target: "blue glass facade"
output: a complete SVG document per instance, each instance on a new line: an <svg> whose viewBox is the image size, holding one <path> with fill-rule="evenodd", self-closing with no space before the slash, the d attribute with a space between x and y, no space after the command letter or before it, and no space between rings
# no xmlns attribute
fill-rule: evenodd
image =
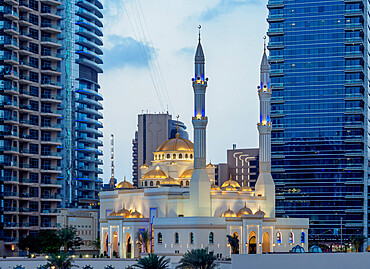
<svg viewBox="0 0 370 269"><path fill-rule="evenodd" d="M270 0L268 4L269 14L268 45L271 68L271 81L273 90L271 115L273 124L272 143L272 171L276 186L276 204L278 216L305 217L310 219L309 240L321 242L340 242L341 222L344 241L348 241L353 234L363 234L367 237L368 221L368 156L367 138L368 134L368 84L367 72L368 68L367 13L367 1L340 1Z"/></svg>

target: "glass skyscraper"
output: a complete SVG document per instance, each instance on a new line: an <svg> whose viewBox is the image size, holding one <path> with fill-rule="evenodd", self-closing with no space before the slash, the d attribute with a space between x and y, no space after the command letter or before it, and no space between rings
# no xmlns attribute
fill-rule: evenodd
<svg viewBox="0 0 370 269"><path fill-rule="evenodd" d="M268 5L269 61L271 65L271 80L273 92L271 117L273 122L272 145L272 171L276 186L277 216L306 217L310 219L309 239L316 242L339 243L342 235L345 243L352 235L361 234L368 236L368 66L368 1L309 0L269 0Z"/></svg>

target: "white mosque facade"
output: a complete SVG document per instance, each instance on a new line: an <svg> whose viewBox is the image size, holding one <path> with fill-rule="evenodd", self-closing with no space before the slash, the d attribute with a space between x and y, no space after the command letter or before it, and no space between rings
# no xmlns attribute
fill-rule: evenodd
<svg viewBox="0 0 370 269"><path fill-rule="evenodd" d="M194 130L194 144L188 140L180 138L178 133L175 138L163 143L154 153L154 160L150 165L144 164L141 168L140 188L135 188L125 180L119 183L114 190L100 192L100 222L101 250L111 256L115 252L120 258L138 257L143 251L166 255L175 254L182 254L191 249L206 247L218 257L229 257L231 251L226 235L237 235L239 240L238 254L260 254L270 252L289 252L296 244L308 251L308 219L290 218L275 218L275 188L271 173L271 134L270 105L271 93L269 73L270 70L265 50L261 65L261 84L258 88L260 103L260 120L258 124L260 149L260 172L254 191L248 185L240 186L237 182L230 179L220 187L215 185L215 167L211 163L206 166L206 129L208 121L205 110L205 95L208 79L205 78L205 59L199 38L195 59L195 76L192 80L194 95L194 115L192 119ZM148 230L152 237L149 249L144 250L137 242L138 232Z"/></svg>

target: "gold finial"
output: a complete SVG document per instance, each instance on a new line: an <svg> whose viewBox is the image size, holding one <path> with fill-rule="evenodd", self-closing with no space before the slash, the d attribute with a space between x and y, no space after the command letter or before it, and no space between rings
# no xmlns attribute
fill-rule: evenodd
<svg viewBox="0 0 370 269"><path fill-rule="evenodd" d="M198 25L199 33L199 40L198 38L199 42L199 44L201 40L200 33L201 25Z"/></svg>
<svg viewBox="0 0 370 269"><path fill-rule="evenodd" d="M176 116L177 120L177 124L176 129L177 129L176 138L180 138L179 129L179 115Z"/></svg>
<svg viewBox="0 0 370 269"><path fill-rule="evenodd" d="M229 180L232 180L232 175L230 173L230 177Z"/></svg>

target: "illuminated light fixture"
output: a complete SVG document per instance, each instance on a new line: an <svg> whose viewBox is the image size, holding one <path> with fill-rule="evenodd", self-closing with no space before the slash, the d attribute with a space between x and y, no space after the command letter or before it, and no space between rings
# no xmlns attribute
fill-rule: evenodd
<svg viewBox="0 0 370 269"><path fill-rule="evenodd" d="M15 249L15 245L11 245L11 250L14 251Z"/></svg>
<svg viewBox="0 0 370 269"><path fill-rule="evenodd" d="M57 257L60 258L62 257L58 255Z"/></svg>
<svg viewBox="0 0 370 269"><path fill-rule="evenodd" d="M50 257L47 255L44 257L47 259Z"/></svg>
<svg viewBox="0 0 370 269"><path fill-rule="evenodd" d="M116 234L112 235L117 238L119 236Z"/></svg>
<svg viewBox="0 0 370 269"><path fill-rule="evenodd" d="M259 247L263 246L262 245L262 243L259 243Z"/></svg>
<svg viewBox="0 0 370 269"><path fill-rule="evenodd" d="M75 258L75 255L72 255L72 258Z"/></svg>
<svg viewBox="0 0 370 269"><path fill-rule="evenodd" d="M272 244L274 248L276 245L275 243Z"/></svg>
<svg viewBox="0 0 370 269"><path fill-rule="evenodd" d="M87 254L84 256L87 258L90 256Z"/></svg>
<svg viewBox="0 0 370 269"><path fill-rule="evenodd" d="M199 120L201 119L201 115L199 114L195 117Z"/></svg>
<svg viewBox="0 0 370 269"><path fill-rule="evenodd" d="M31 258L34 258L36 256L33 254L31 254Z"/></svg>

